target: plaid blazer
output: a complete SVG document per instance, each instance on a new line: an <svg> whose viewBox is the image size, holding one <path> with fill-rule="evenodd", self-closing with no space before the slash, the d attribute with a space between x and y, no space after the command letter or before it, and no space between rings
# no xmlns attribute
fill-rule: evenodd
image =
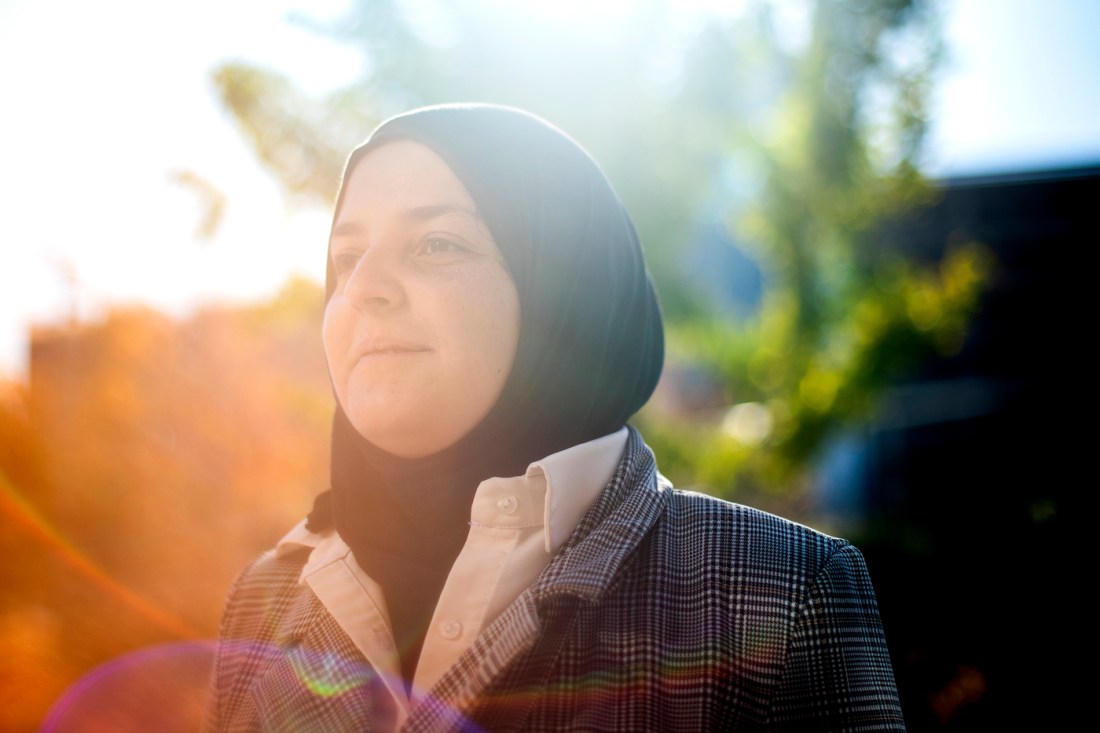
<svg viewBox="0 0 1100 733"><path fill-rule="evenodd" d="M625 455L610 483L539 578L489 626L405 721L402 731L900 731L904 725L873 588L860 552L847 542L758 510L673 488L658 474L652 453L632 428ZM306 552L285 557L263 554L234 583L224 612L207 722L212 731L385 731L394 725L393 703L365 659L299 577Z"/></svg>

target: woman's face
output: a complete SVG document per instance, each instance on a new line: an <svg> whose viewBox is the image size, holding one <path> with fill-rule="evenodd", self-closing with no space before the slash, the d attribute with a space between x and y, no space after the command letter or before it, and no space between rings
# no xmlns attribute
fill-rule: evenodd
<svg viewBox="0 0 1100 733"><path fill-rule="evenodd" d="M477 425L497 401L515 358L520 326L520 308L516 287L469 193L439 156L422 144L401 141L386 144L366 154L353 169L333 226L329 254L337 282L326 307L323 330L324 347L336 395L352 425L365 438L383 450L408 459L427 456L451 446Z"/></svg>

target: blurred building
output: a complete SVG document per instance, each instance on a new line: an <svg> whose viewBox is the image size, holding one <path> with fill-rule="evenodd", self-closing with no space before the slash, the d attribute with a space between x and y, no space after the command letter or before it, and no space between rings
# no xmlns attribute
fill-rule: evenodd
<svg viewBox="0 0 1100 733"><path fill-rule="evenodd" d="M959 354L925 364L918 373L889 392L878 420L860 435L851 436L825 463L848 482L848 492L832 499L865 512L866 537L857 538L871 566L911 730L1063 729L1082 707L1075 657L1088 634L1079 587L1084 569L1085 495L1092 490L1082 432L1088 429L1091 380L1085 301L1090 273L1082 257L1090 245L1091 216L1100 199L1100 166L945 180L938 201L885 229L881 244L935 262L951 242L978 241L989 247L996 259L993 281Z"/></svg>

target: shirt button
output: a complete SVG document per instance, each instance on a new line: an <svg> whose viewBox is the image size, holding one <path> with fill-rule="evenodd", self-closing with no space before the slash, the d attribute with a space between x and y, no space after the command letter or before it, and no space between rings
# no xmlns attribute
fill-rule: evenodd
<svg viewBox="0 0 1100 733"><path fill-rule="evenodd" d="M452 640L456 639L460 636L462 629L462 624L456 620L451 619L443 622L440 627L440 633L442 637L448 640Z"/></svg>
<svg viewBox="0 0 1100 733"><path fill-rule="evenodd" d="M518 499L514 496L508 496L499 500L497 503L498 508L505 514L513 514L517 509L519 504Z"/></svg>

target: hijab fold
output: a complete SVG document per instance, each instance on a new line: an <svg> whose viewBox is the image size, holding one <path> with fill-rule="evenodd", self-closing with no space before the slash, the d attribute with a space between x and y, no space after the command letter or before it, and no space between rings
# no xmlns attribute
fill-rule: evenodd
<svg viewBox="0 0 1100 733"><path fill-rule="evenodd" d="M411 679L423 637L446 578L466 539L471 502L478 485L485 478L522 475L532 461L618 430L647 401L657 383L663 361L663 329L658 302L631 219L596 162L566 134L532 114L505 106L476 104L426 107L386 120L349 156L335 210L338 215L352 170L372 150L399 139L421 143L441 157L468 190L503 257L520 296L521 326L515 361L499 399L481 423L455 444L427 458L403 459L383 451L359 436L338 404L333 421L330 491L319 496L307 524L314 532L333 526L352 550L359 565L383 587L406 678ZM331 298L336 280L329 260L325 295Z"/></svg>

